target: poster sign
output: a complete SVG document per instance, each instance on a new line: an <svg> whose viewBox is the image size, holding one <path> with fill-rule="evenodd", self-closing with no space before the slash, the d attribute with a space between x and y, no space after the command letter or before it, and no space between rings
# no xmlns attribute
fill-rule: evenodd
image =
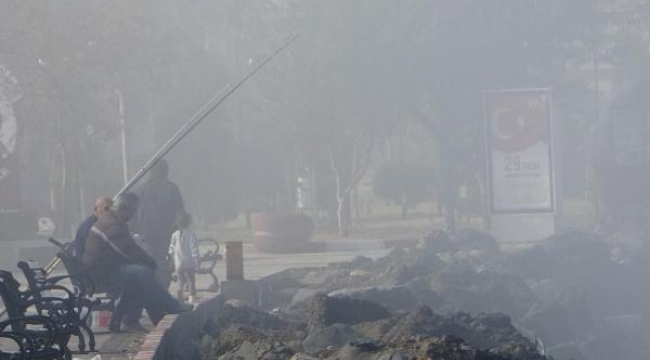
<svg viewBox="0 0 650 360"><path fill-rule="evenodd" d="M491 213L499 214L553 213L555 211L551 132L551 98L549 89L523 89L521 90L489 91L485 93L485 114L487 142L488 177Z"/></svg>

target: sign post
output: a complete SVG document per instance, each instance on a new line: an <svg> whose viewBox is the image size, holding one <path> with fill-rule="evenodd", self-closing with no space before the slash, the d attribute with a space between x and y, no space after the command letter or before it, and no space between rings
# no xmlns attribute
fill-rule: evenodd
<svg viewBox="0 0 650 360"><path fill-rule="evenodd" d="M487 155L489 208L492 217L493 233L497 239L509 242L533 241L551 235L555 230L554 217L556 209L555 186L553 163L552 114L551 93L549 89L517 89L511 90L486 91L485 96L485 112Z"/></svg>

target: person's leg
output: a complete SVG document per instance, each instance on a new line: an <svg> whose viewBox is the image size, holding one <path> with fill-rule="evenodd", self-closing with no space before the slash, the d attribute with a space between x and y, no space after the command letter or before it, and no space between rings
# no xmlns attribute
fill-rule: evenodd
<svg viewBox="0 0 650 360"><path fill-rule="evenodd" d="M196 295L196 277L195 270L193 269L188 269L188 274L187 274L189 282L190 289L190 293L194 298Z"/></svg>
<svg viewBox="0 0 650 360"><path fill-rule="evenodd" d="M191 307L182 305L155 281L155 275L152 269L139 265L127 265L122 271L123 277L129 277L125 281L127 286L124 290L127 296L131 296L140 302L136 303L144 306L153 324L157 324L165 314L179 313L185 310L190 310ZM131 312L133 313L133 308L129 308ZM140 312L141 307L137 307Z"/></svg>
<svg viewBox="0 0 650 360"><path fill-rule="evenodd" d="M167 314L177 314L184 311L184 306L179 301L174 298L157 283L154 283L154 287L153 291L149 293L145 300L145 309L147 312L152 323L155 325Z"/></svg>
<svg viewBox="0 0 650 360"><path fill-rule="evenodd" d="M188 282L187 269L181 268L177 270L177 273L179 282L178 299L179 301L183 301L183 297L185 289L185 286Z"/></svg>
<svg viewBox="0 0 650 360"><path fill-rule="evenodd" d="M144 268L150 272L150 276L145 283L141 284L142 289L147 289L144 292L144 307L148 314L150 319L155 326L162 318L166 314L180 313L184 308L178 300L171 296L169 292L160 285L155 279L154 273L149 268Z"/></svg>
<svg viewBox="0 0 650 360"><path fill-rule="evenodd" d="M126 265L121 267L119 274L120 285L122 289L122 294L117 309L116 317L112 322L112 326L113 330L119 330L120 322L132 324L138 324L140 316L144 307L144 297L140 287L143 280L143 276L141 270L142 266L136 265Z"/></svg>
<svg viewBox="0 0 650 360"><path fill-rule="evenodd" d="M169 246L169 240L161 241L162 239L148 238L146 239L141 239L137 242L143 249L149 255L156 261L157 267L155 273L156 281L167 291L171 282L172 272L167 259Z"/></svg>

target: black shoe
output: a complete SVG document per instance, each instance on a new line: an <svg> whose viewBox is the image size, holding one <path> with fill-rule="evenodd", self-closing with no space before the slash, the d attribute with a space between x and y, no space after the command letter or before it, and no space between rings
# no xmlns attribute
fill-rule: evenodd
<svg viewBox="0 0 650 360"><path fill-rule="evenodd" d="M193 310L194 309L194 305L193 304L185 303L180 303L179 306L179 312L182 313L188 312Z"/></svg>

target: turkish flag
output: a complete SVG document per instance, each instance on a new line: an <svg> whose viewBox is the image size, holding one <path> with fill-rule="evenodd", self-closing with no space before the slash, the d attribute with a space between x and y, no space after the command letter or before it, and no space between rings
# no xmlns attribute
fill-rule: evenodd
<svg viewBox="0 0 650 360"><path fill-rule="evenodd" d="M549 100L546 94L533 94L525 92L516 92L495 92L486 94L486 105L489 118L491 144L494 149L504 153L516 153L526 149L540 142L548 143L550 138L549 120L550 114Z"/></svg>

